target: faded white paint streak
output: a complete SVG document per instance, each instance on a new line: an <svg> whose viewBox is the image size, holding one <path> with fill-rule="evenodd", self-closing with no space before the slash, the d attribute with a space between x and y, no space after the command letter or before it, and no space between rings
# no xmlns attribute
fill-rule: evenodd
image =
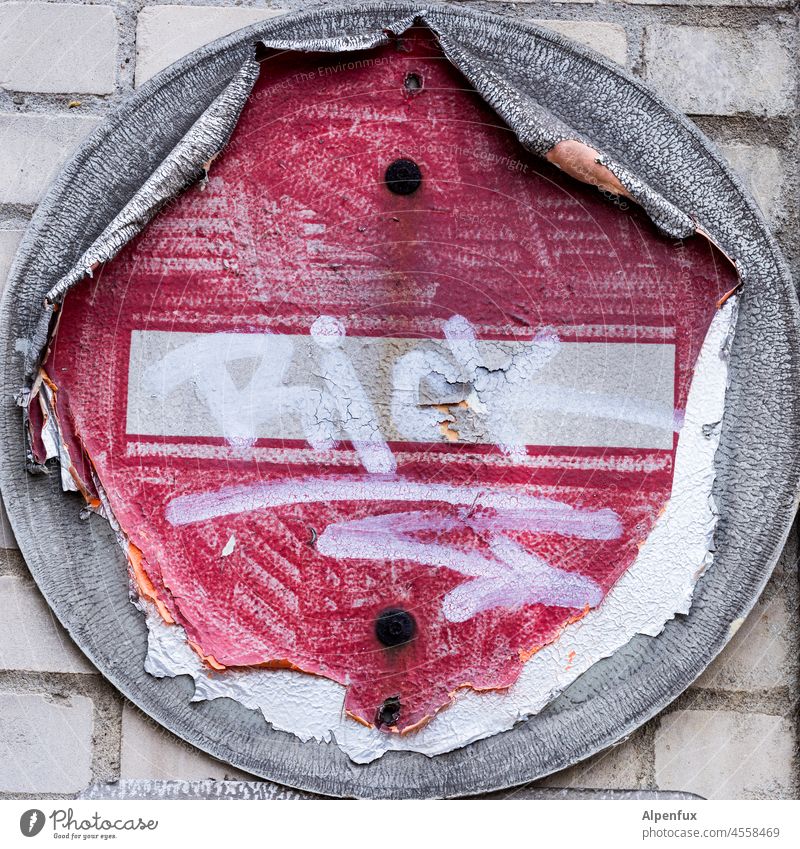
<svg viewBox="0 0 800 849"><path fill-rule="evenodd" d="M138 330L132 334L127 433L179 437L223 437L233 446L251 447L256 439L302 439L321 451L343 440L351 440L367 470L384 474L395 467L386 442L440 442L448 439L441 426L448 422L462 444L494 444L521 462L527 445L555 445L671 449L674 429L674 345L654 343L559 342L553 330L542 330L529 340L476 340L469 324L458 316L443 325L444 340L347 336L339 320L322 315L307 334L229 333L200 334Z"/></svg>
<svg viewBox="0 0 800 849"><path fill-rule="evenodd" d="M613 509L579 510L559 501L526 494L520 487L500 487L460 486L404 480L393 476L384 478L364 476L342 477L329 476L250 484L223 488L217 491L179 496L170 501L166 510L167 520L176 527L224 516L293 504L337 501L360 502L395 502L440 503L473 508L485 507L510 516L517 527L595 538L613 539L619 537L621 525Z"/></svg>
<svg viewBox="0 0 800 849"><path fill-rule="evenodd" d="M616 517L573 509L567 520L562 523L552 517L528 516L524 510L513 510L489 516L463 517L457 521L452 516L428 511L414 511L386 514L336 523L327 527L317 540L317 549L323 554L334 558L380 560L404 560L434 567L443 567L474 579L455 588L443 599L443 612L448 621L463 622L480 612L498 607L513 609L526 604L538 603L574 608L595 607L603 597L600 587L591 579L553 567L499 532L507 529L547 531L595 539L617 538L622 531ZM422 542L413 535L422 531L446 532L463 523L488 534L492 558L438 542Z"/></svg>

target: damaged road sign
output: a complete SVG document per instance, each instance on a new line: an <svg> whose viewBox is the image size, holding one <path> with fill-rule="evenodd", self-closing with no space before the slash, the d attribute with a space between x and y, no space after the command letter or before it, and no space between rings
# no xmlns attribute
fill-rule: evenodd
<svg viewBox="0 0 800 849"><path fill-rule="evenodd" d="M587 131L566 131L519 101L528 84L509 74L498 95L491 67L469 55L470 22L489 21L504 35L507 25L487 17L442 10L430 20L383 19L377 6L369 24L338 12L362 40L321 44L318 31L337 20L323 12L284 24L292 39L264 26L207 52L228 81L147 179L40 291L52 308L30 322L21 370L33 467L59 461L61 482L110 523L131 577L134 603L126 612L144 634L133 679L155 706L168 693L173 727L238 765L311 790L370 795L368 772L301 778L301 762L319 749L388 777L392 795L441 794L461 753L524 746L536 727L551 729L553 744L527 772L481 779L464 766L448 792L486 790L565 765L616 738L685 685L723 642L707 632L678 648L675 635L706 615L719 627L755 598L755 583L724 589L732 486L742 468L718 463L742 438L726 411L744 397L735 366L740 327L762 319L747 308L747 291L779 264L768 241L762 257L742 249L719 205L741 203L738 189L706 207L694 195L687 157L682 187L659 185L643 151L603 145ZM596 708L614 675L604 657L624 667L633 652L639 674L661 670L632 704L625 699L568 739L552 730L586 716L568 694L588 685ZM211 746L186 727L169 681L188 674L209 718L221 729L245 714L252 738ZM770 569L793 503L795 467L788 467L779 510L764 517L764 573ZM613 72L550 36L541 36L540 62L583 62L604 82ZM400 784L391 749L428 754ZM281 746L311 750L294 767L275 768ZM687 146L686 128L654 100L649 105ZM784 291L785 333L792 340L795 304ZM580 126L592 127L592 104L584 96ZM245 49L261 39L260 68ZM764 380L781 383L783 375L765 368ZM203 183L174 194L200 172ZM234 72L235 42L244 59ZM761 233L758 218L741 224Z"/></svg>

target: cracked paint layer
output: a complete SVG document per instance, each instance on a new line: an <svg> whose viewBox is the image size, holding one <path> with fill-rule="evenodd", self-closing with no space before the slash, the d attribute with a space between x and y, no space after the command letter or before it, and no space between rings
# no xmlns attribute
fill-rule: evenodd
<svg viewBox="0 0 800 849"><path fill-rule="evenodd" d="M658 236L640 214L624 214L529 156L422 34L381 50L372 64L307 78L309 58L290 54L261 77L228 149L216 164L204 194L190 191L96 275L67 297L47 372L62 419L63 444L90 458L112 512L137 552L154 593L219 680L240 680L241 667L289 664L306 683L324 678L345 689L345 711L370 726L387 698L400 698L395 736L372 729L382 739L409 739L459 691L509 691L549 644L558 645L625 575L669 502L694 364L720 295L736 283L732 270L705 243L674 244ZM375 640L374 623L383 608L400 605L413 614L418 632L408 644L387 649ZM419 192L402 200L381 182L388 157L416 156L425 175ZM401 83L408 71L423 68L427 89L410 98ZM259 140L266 135L284 158L262 156ZM483 693L484 731L497 708ZM455 704L426 726L446 728ZM155 415L138 415L146 397L155 402ZM305 97L312 105L300 116L292 104ZM162 358L147 359L160 344L167 345ZM704 473L713 480L713 451Z"/></svg>

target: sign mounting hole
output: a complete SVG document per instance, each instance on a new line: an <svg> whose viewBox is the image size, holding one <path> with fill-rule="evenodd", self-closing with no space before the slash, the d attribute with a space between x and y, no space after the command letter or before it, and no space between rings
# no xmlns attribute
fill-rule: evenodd
<svg viewBox="0 0 800 849"><path fill-rule="evenodd" d="M423 78L419 73L413 72L409 72L404 79L404 89L411 94L416 94L423 90Z"/></svg>
<svg viewBox="0 0 800 849"><path fill-rule="evenodd" d="M375 635L379 642L386 647L395 647L405 644L412 640L416 632L416 622L411 614L401 608L393 608L384 611L378 615L375 624Z"/></svg>

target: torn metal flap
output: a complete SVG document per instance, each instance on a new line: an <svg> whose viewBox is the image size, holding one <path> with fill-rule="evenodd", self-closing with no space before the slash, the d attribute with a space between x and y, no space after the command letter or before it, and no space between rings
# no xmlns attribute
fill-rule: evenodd
<svg viewBox="0 0 800 849"><path fill-rule="evenodd" d="M200 171L207 171L209 164L228 142L258 75L259 66L255 59L250 59L241 68L231 82L201 116L174 149L74 266L46 295L47 304L59 303L71 287L99 264L109 260L148 223L164 203L196 181Z"/></svg>
<svg viewBox="0 0 800 849"><path fill-rule="evenodd" d="M687 213L681 210L643 181L627 168L606 155L599 155L597 162L615 175L628 191L630 197L644 209L659 229L677 239L687 238L696 232L695 222Z"/></svg>
<svg viewBox="0 0 800 849"><path fill-rule="evenodd" d="M543 157L559 142L566 139L575 139L588 143L587 139L559 119L544 106L514 86L509 78L473 54L455 39L439 32L439 42L446 55L495 111L514 131L522 145L535 154Z"/></svg>

